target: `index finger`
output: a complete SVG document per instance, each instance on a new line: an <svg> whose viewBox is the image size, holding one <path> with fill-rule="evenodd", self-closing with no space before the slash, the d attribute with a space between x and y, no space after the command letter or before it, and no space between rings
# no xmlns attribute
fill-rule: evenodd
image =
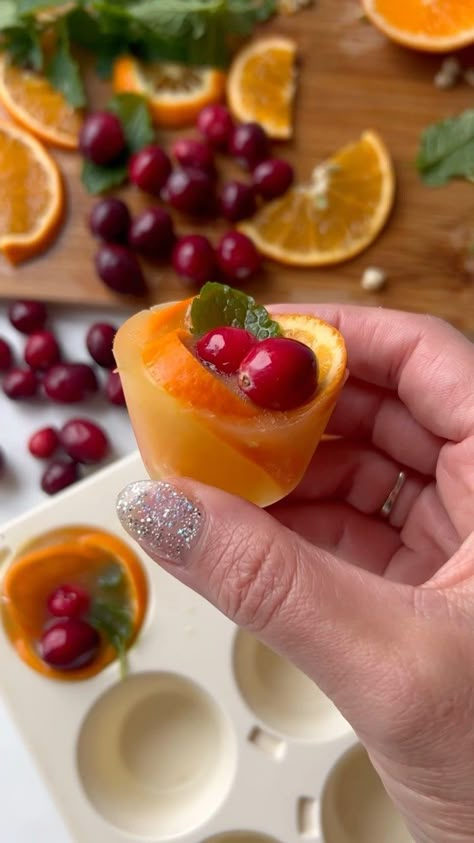
<svg viewBox="0 0 474 843"><path fill-rule="evenodd" d="M438 436L455 441L460 441L474 432L474 345L452 326L434 317L386 309L321 303L298 305L298 312L313 314L335 326L344 337L348 352L348 367L352 375L373 384L397 391L400 398L419 423ZM286 312L295 305L271 305L271 312Z"/></svg>

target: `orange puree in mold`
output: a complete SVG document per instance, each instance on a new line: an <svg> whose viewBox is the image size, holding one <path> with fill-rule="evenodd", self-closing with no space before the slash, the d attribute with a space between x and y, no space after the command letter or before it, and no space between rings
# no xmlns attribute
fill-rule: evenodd
<svg viewBox="0 0 474 843"><path fill-rule="evenodd" d="M127 595L127 604L131 609L132 637L127 643L128 648L136 637L143 622L147 601L147 581L139 559L120 538L108 533L91 527L69 527L45 533L22 547L6 570L0 586L0 604L6 632L21 659L32 668L47 677L65 680L82 680L95 675L117 658L117 650L101 635L101 644L97 655L91 663L81 668L66 671L53 668L42 660L36 650L47 619L47 601L49 596L58 586L68 583L85 585L94 595L94 581L112 564L120 565L125 576Z"/></svg>
<svg viewBox="0 0 474 843"><path fill-rule="evenodd" d="M336 329L313 316L293 314L275 316L284 335L302 341L311 347L318 358L319 382L316 396L303 406L287 412L263 410L255 405L234 386L231 380L216 374L198 360L192 351L193 338L188 329L187 316L192 299L137 313L122 325L115 338L114 352L130 416L142 458L150 476L155 479L173 475L190 477L241 496L265 507L289 493L299 482L322 436L344 381L346 366L346 352L343 338Z"/></svg>

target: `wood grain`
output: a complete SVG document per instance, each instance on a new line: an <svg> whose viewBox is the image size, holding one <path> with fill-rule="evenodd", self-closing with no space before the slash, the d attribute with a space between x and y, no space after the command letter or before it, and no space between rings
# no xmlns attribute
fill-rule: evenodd
<svg viewBox="0 0 474 843"><path fill-rule="evenodd" d="M428 124L472 106L473 91L465 82L448 91L436 89L432 81L442 58L413 52L392 44L361 17L358 0L319 0L314 7L293 17L276 20L264 29L292 35L299 45L300 67L294 142L274 148L294 162L299 178L307 178L315 165L343 144L357 138L366 127L380 132L392 153L397 177L397 195L395 209L383 233L365 253L347 263L327 269L299 270L268 263L261 277L248 290L262 301L318 302L323 301L356 302L430 313L447 319L465 331L474 334L474 282L461 269L461 255L467 243L474 242L474 185L459 181L434 190L422 185L413 164L422 130ZM93 268L94 242L87 231L86 220L94 199L86 195L79 181L80 160L76 154L56 153L67 184L68 216L57 243L43 256L15 269L0 262L0 297L26 296L75 304L130 306L130 302L109 292L96 277ZM146 303L164 301L188 294L168 267L147 267L146 272L152 291ZM360 286L361 273L368 266L380 266L387 272L388 282L383 292L375 295L364 292ZM95 81L89 87L93 104L101 105L109 92ZM122 193L136 210L150 202L129 188ZM465 50L460 57L465 66L474 66L474 52ZM213 241L217 239L221 226L215 223L208 229ZM190 230L189 221L177 220L179 230ZM167 144L171 137L159 132L159 140Z"/></svg>

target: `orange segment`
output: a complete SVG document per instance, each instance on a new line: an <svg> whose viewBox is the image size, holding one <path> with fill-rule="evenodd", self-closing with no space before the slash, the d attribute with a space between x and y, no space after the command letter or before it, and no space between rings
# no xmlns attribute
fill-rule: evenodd
<svg viewBox="0 0 474 843"><path fill-rule="evenodd" d="M227 84L227 96L229 105L236 118L244 122L254 121L262 125L271 138L286 139L292 136L292 110L295 91L295 69L296 45L291 39L278 36L257 39L237 54L230 69Z"/></svg>
<svg viewBox="0 0 474 843"><path fill-rule="evenodd" d="M474 3L461 0L392 0L362 0L365 12L372 22L390 38L408 47L427 51L440 52L457 49L474 42Z"/></svg>
<svg viewBox="0 0 474 843"><path fill-rule="evenodd" d="M222 99L225 91L225 73L212 68L202 68L166 63L142 63L130 56L123 56L115 62L113 74L113 84L115 92L133 92L141 94L148 99L152 115L156 124L170 129L185 127L194 123L200 110L206 105Z"/></svg>
<svg viewBox="0 0 474 843"><path fill-rule="evenodd" d="M11 64L4 55L0 60L0 101L14 120L45 142L58 147L72 150L78 148L78 139L82 118L81 111L72 107L61 93L53 88L47 79L41 75Z"/></svg>
<svg viewBox="0 0 474 843"><path fill-rule="evenodd" d="M40 252L49 244L57 229L62 217L64 205L64 192L59 170L54 160L39 141L23 130L5 122L0 122L0 231L0 249L9 261L15 264L27 259Z"/></svg>
<svg viewBox="0 0 474 843"><path fill-rule="evenodd" d="M314 266L332 264L349 259L369 246L384 226L392 207L394 195L394 175L389 154L379 136L372 132L365 132L357 142L347 146L314 170L311 183L293 187L282 197L263 206L251 220L241 223L238 228L252 239L262 254L277 261L297 266Z"/></svg>

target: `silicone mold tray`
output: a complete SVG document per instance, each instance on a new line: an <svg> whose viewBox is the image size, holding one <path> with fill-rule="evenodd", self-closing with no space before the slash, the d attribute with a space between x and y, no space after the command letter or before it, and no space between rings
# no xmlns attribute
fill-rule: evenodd
<svg viewBox="0 0 474 843"><path fill-rule="evenodd" d="M388 800L366 754L341 714L310 680L247 633L242 632L199 597L142 557L150 591L147 613L139 638L129 651L129 674L121 680L116 662L86 681L62 682L43 677L21 661L0 625L2 694L77 843L158 843L178 838L188 843L301 843L304 839L329 843L409 843L410 836ZM0 549L1 574L18 546L47 530L84 523L104 529L128 541L115 515L115 497L127 482L147 476L139 458L134 454L4 527Z"/></svg>

